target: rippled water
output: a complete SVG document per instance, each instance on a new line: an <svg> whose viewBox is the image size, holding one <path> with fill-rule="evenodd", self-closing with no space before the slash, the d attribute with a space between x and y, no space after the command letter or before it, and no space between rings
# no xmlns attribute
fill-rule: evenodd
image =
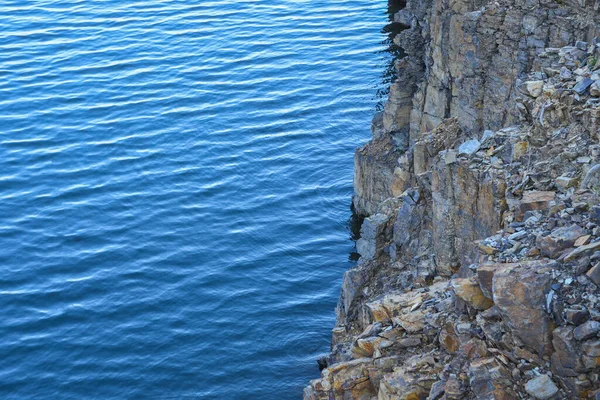
<svg viewBox="0 0 600 400"><path fill-rule="evenodd" d="M351 266L352 243L348 226L354 148L368 139L370 118L378 101L376 94L384 85L387 61L381 30L387 20L386 1L296 0L196 1L188 0L3 0L0 4L0 320L0 399L146 398L299 399L304 385L319 374L315 358L327 351L342 272Z"/></svg>

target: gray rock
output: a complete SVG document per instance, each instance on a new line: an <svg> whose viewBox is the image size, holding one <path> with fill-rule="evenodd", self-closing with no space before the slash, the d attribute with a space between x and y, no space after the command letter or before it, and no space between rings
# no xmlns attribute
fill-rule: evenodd
<svg viewBox="0 0 600 400"><path fill-rule="evenodd" d="M383 230L388 220L387 216L383 214L377 214L364 219L361 229L361 237L356 244L358 253L360 254L363 259L367 260L376 258L383 249L385 239L383 234Z"/></svg>
<svg viewBox="0 0 600 400"><path fill-rule="evenodd" d="M596 97L600 97L600 81L596 80L590 87L590 95Z"/></svg>
<svg viewBox="0 0 600 400"><path fill-rule="evenodd" d="M572 71L569 69L565 67L562 67L560 73L560 78L564 80L568 80L572 79L573 75Z"/></svg>
<svg viewBox="0 0 600 400"><path fill-rule="evenodd" d="M548 375L541 375L527 382L525 386L525 391L532 396L537 399L549 399L557 393L558 393L558 389L552 380Z"/></svg>
<svg viewBox="0 0 600 400"><path fill-rule="evenodd" d="M461 145L459 147L459 154L464 154L471 155L475 153L479 150L480 146L480 142L476 139L472 139L465 142Z"/></svg>
<svg viewBox="0 0 600 400"><path fill-rule="evenodd" d="M575 328L573 332L575 339L580 341L592 338L597 335L600 330L600 322L590 320L582 324Z"/></svg>
<svg viewBox="0 0 600 400"><path fill-rule="evenodd" d="M485 130L481 139L481 148L488 148L494 145L494 142L496 137L496 133L493 131L489 130Z"/></svg>
<svg viewBox="0 0 600 400"><path fill-rule="evenodd" d="M527 231L523 230L523 231L516 232L508 236L508 239L517 241L527 236L528 235Z"/></svg>
<svg viewBox="0 0 600 400"><path fill-rule="evenodd" d="M596 164L587 172L580 186L582 190L583 189L596 189L600 188L600 164Z"/></svg>
<svg viewBox="0 0 600 400"><path fill-rule="evenodd" d="M595 284L600 286L600 263L598 263L588 270L586 274L589 279Z"/></svg>
<svg viewBox="0 0 600 400"><path fill-rule="evenodd" d="M385 135L385 132L383 124L383 112L377 112L373 117L371 124L371 131L373 140L375 140L379 139Z"/></svg>
<svg viewBox="0 0 600 400"><path fill-rule="evenodd" d="M588 88L594 83L594 80L587 78L585 78L576 84L573 88L574 91L581 95L581 94L585 93Z"/></svg>

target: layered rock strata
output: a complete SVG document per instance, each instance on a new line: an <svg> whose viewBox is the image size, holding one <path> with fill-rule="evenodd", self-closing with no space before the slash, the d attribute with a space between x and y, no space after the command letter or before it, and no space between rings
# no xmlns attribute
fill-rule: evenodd
<svg viewBox="0 0 600 400"><path fill-rule="evenodd" d="M354 208L364 219L356 249L362 255L357 266L344 274L330 354L323 362L322 374L304 390L304 399L534 399L600 398L600 39L600 3L587 1L479 1L411 0L394 18L407 28L393 40L405 50L406 56L397 62L398 79L392 86L384 111L375 116L372 125L373 139L355 153Z"/></svg>

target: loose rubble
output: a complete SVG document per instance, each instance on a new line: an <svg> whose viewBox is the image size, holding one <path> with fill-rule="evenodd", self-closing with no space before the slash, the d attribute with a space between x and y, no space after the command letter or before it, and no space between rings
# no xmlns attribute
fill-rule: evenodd
<svg viewBox="0 0 600 400"><path fill-rule="evenodd" d="M385 110L373 119L373 140L356 152L354 209L365 218L357 246L362 259L344 275L330 353L324 360L321 378L313 380L304 392L304 399L600 399L600 39L581 40L600 33L598 6L588 5L589 15L570 2L530 3L519 1L486 3L475 10L461 1L450 5L437 0L411 1L394 17L408 28L394 40L406 50L406 57L397 62L399 80L392 86Z"/></svg>

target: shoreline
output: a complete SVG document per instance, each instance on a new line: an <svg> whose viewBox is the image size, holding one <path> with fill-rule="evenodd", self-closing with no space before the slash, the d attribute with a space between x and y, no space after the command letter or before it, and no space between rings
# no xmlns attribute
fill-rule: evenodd
<svg viewBox="0 0 600 400"><path fill-rule="evenodd" d="M323 373L304 390L304 399L428 399L600 398L600 261L600 38L600 13L594 4L542 1L533 6L524 0L479 3L412 0L394 14L394 22L405 28L393 38L404 54L395 63L396 76L383 111L373 116L371 141L355 152L353 208L363 221L357 245L359 264L344 274L329 357L319 361Z"/></svg>

